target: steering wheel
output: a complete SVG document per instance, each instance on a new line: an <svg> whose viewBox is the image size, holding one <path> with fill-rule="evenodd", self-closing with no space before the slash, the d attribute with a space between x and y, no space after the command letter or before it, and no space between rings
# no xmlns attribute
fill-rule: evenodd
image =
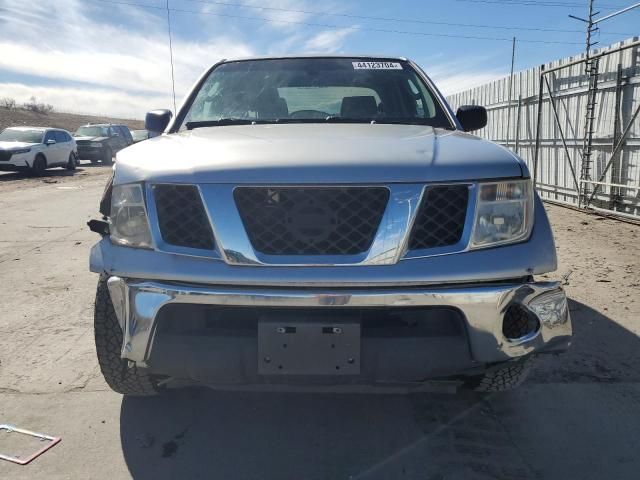
<svg viewBox="0 0 640 480"><path fill-rule="evenodd" d="M295 119L302 118L320 119L324 119L332 115L329 113L317 110L313 110L309 109L310 110L300 110L289 113L289 118Z"/></svg>

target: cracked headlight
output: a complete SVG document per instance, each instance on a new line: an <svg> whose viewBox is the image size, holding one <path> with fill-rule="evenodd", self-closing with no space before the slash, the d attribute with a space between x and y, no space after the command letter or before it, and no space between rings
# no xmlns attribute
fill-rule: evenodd
<svg viewBox="0 0 640 480"><path fill-rule="evenodd" d="M552 327L566 323L569 317L569 310L566 295L563 291L552 291L541 295L535 298L529 303L529 307L539 318L547 326Z"/></svg>
<svg viewBox="0 0 640 480"><path fill-rule="evenodd" d="M478 194L473 232L471 242L471 248L480 248L518 242L528 239L533 225L533 188L530 180L511 181L484 183L478 183Z"/></svg>
<svg viewBox="0 0 640 480"><path fill-rule="evenodd" d="M137 184L114 186L112 192L110 218L110 227L111 241L117 244L139 248L152 248L152 243L149 225L147 217L142 185Z"/></svg>

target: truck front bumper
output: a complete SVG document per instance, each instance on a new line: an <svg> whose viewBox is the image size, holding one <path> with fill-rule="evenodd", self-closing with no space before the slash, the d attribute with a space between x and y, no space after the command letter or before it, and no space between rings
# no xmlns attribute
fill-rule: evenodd
<svg viewBox="0 0 640 480"><path fill-rule="evenodd" d="M375 335L365 338L366 314L362 319L362 354L360 374L350 379L360 383L393 382L414 382L436 377L456 375L497 363L518 359L533 353L565 350L569 343L572 331L566 296L557 282L502 282L483 284L381 288L279 288L236 286L232 287L136 280L112 276L107 281L115 311L123 331L122 357L164 375L202 380L207 379L214 383L266 383L259 371L258 326L265 314L271 318L289 310L300 320L321 311L323 318L337 318L345 312L385 311L394 313L412 309L424 312L424 322L443 325L455 318L446 312L455 312L461 323L460 335L438 333L414 336L408 330L400 335ZM197 308L203 309L197 314L205 318L214 309L223 309L229 320L222 336L187 335L168 343L158 326L169 313L170 321L179 324L194 316ZM515 311L524 313L531 321L529 330L517 339L505 336L505 323ZM240 321L240 310L257 312L257 321L239 336L229 336L228 326Z"/></svg>
<svg viewBox="0 0 640 480"><path fill-rule="evenodd" d="M78 145L78 157L81 159L100 160L103 156L103 147L93 147L86 145L81 145L83 146Z"/></svg>

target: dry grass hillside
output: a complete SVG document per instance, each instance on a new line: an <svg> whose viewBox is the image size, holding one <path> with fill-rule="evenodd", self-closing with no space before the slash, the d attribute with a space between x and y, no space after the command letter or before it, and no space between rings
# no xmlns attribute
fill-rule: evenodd
<svg viewBox="0 0 640 480"><path fill-rule="evenodd" d="M140 120L133 120L121 119L99 116L84 115L54 112L44 113L35 112L24 109L14 109L0 108L0 130L12 126L35 126L61 128L73 132L80 126L89 123L109 122L126 124L131 129L144 129L144 122Z"/></svg>

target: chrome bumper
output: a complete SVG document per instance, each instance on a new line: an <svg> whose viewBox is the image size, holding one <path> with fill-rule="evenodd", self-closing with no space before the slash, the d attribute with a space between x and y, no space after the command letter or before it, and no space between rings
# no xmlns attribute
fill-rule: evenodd
<svg viewBox="0 0 640 480"><path fill-rule="evenodd" d="M505 361L541 350L566 346L572 331L565 294L557 282L431 287L378 288L366 289L315 289L197 286L149 281L128 280L114 276L109 278L108 285L116 314L123 330L122 358L128 359L141 366L145 365L153 346L157 315L162 307L169 304L195 304L264 307L393 307L426 306L452 307L461 311L465 318L472 359L479 364L484 364ZM514 304L521 305L539 318L539 329L523 338L511 341L502 334L502 324L505 311Z"/></svg>

